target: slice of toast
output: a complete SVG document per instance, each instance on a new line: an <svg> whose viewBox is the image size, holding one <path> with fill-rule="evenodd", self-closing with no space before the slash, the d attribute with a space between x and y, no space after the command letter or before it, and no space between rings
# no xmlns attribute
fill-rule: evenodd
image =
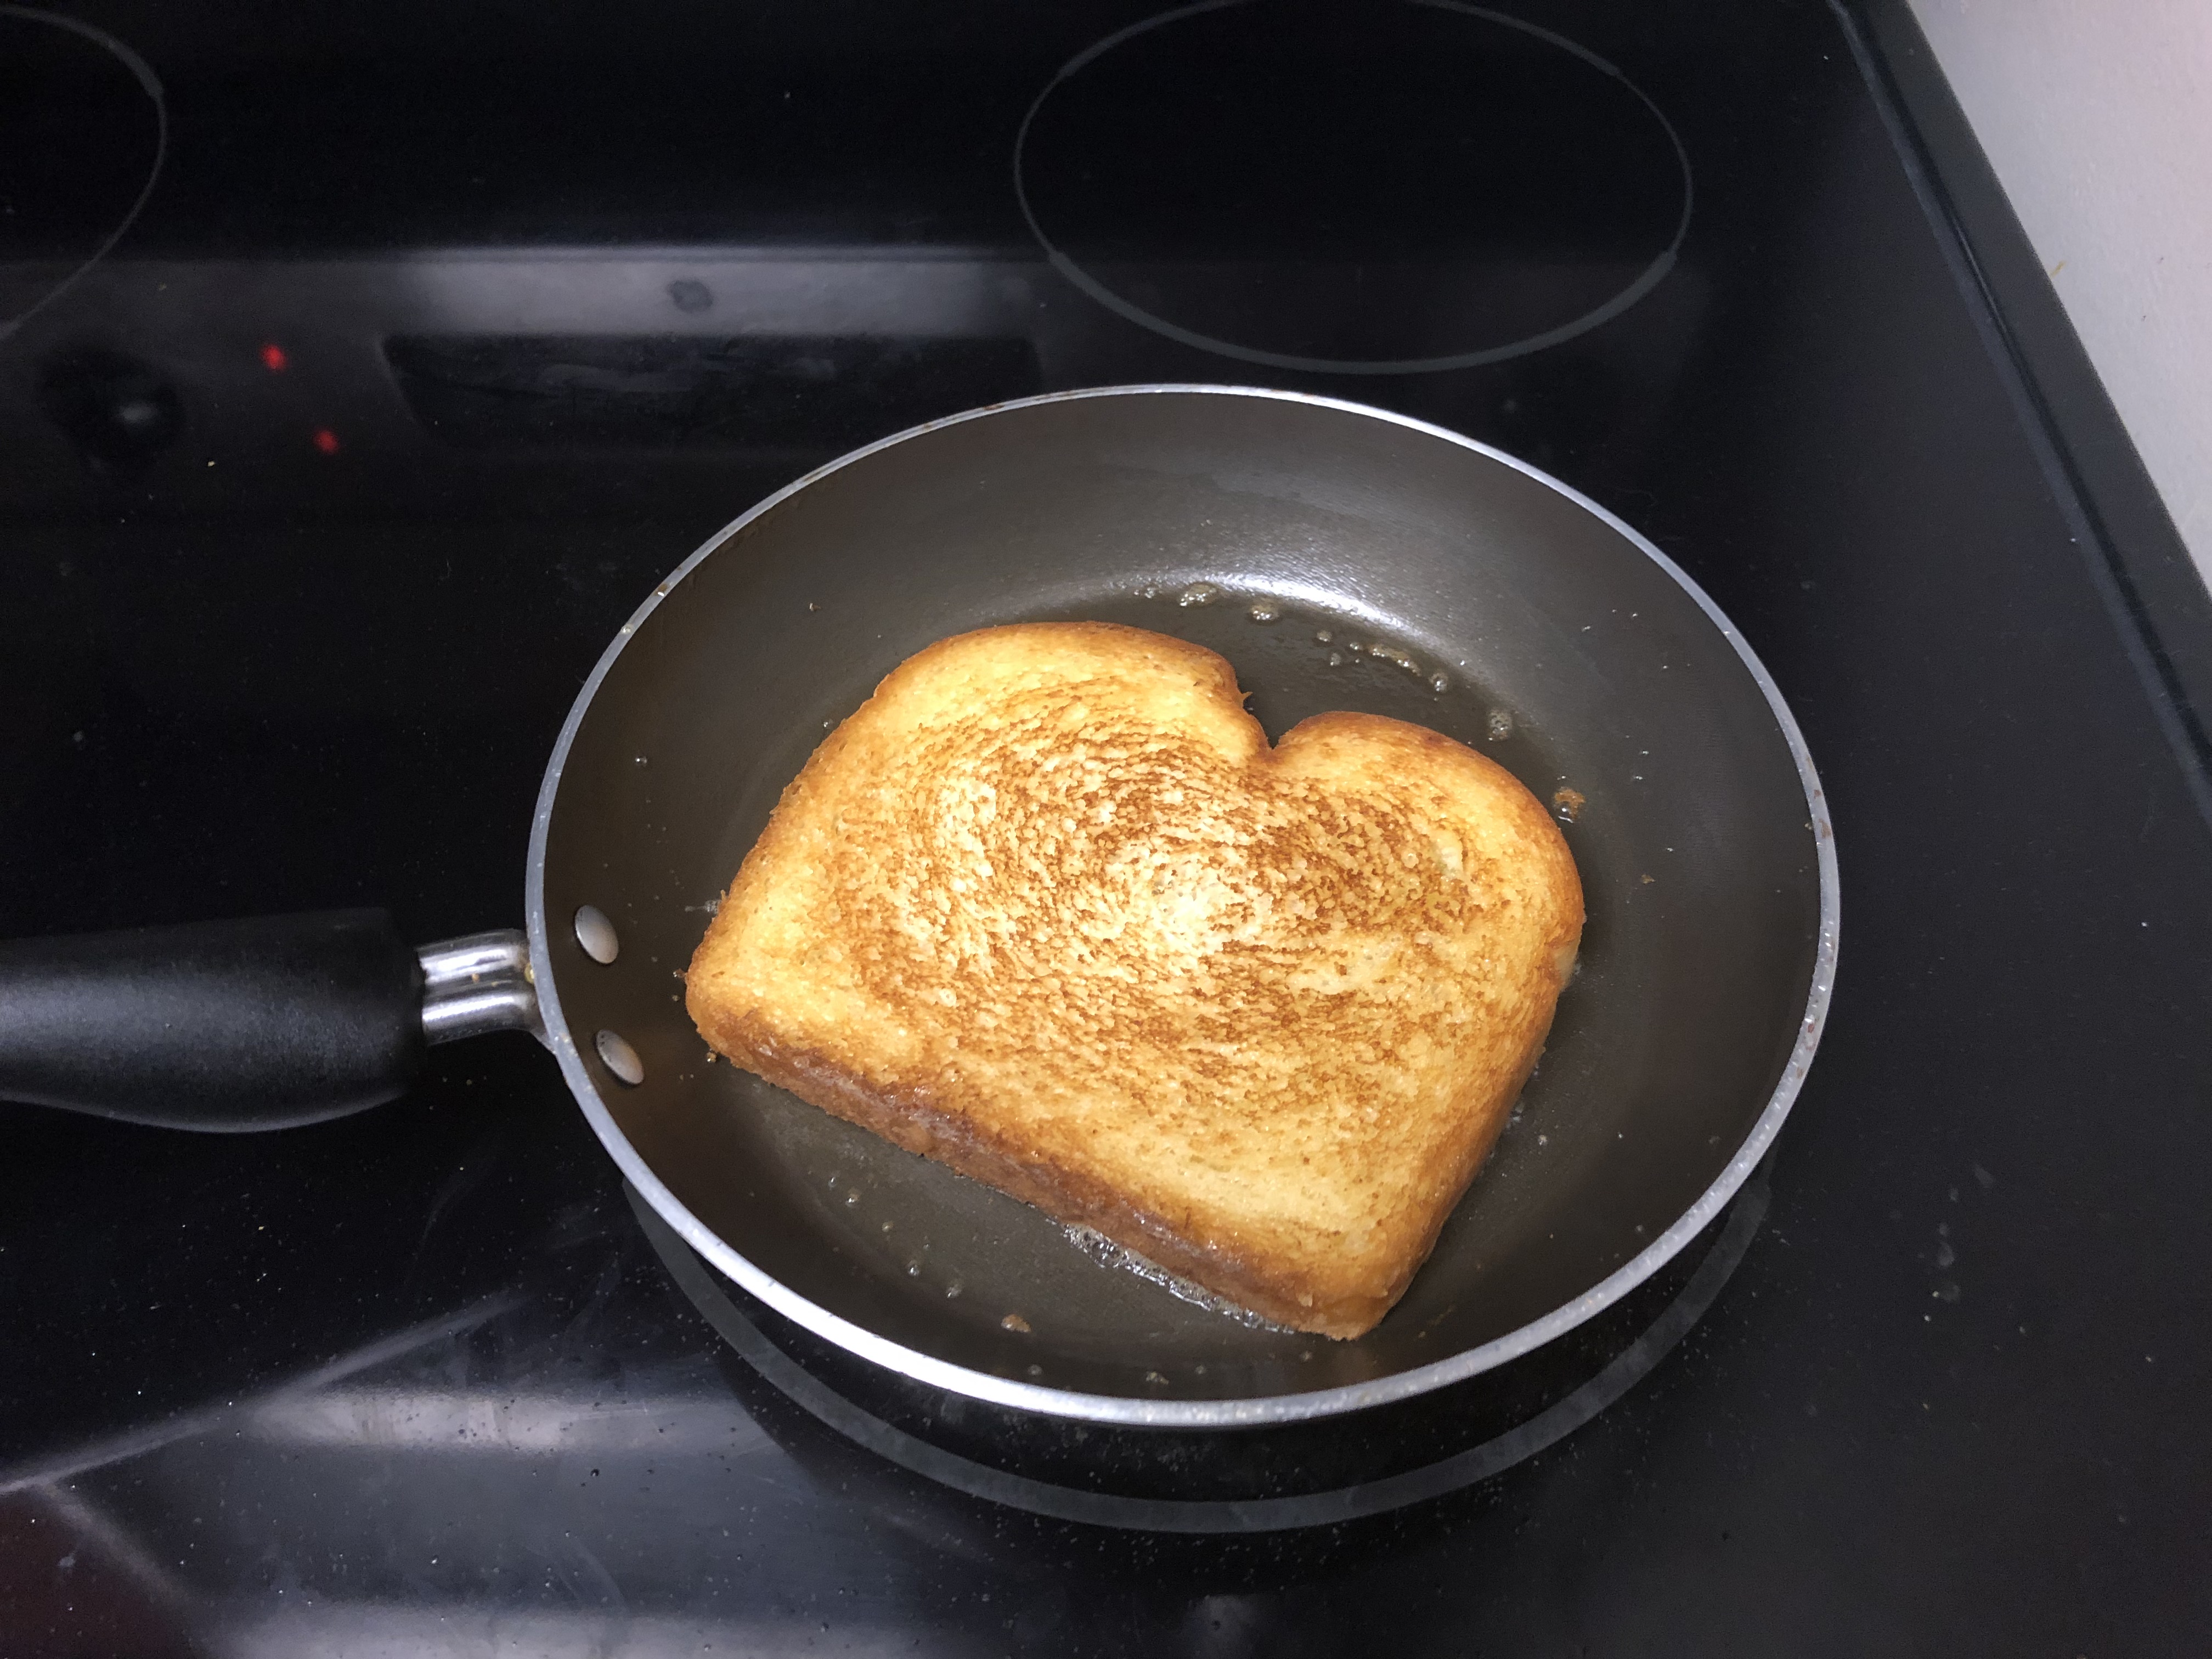
<svg viewBox="0 0 2212 1659"><path fill-rule="evenodd" d="M804 1099L1106 1237L1277 1323L1345 1338L1368 1331L1400 1297L1494 1140L1542 1044L1583 922L1580 884L1562 835L1534 797L1500 766L1450 738L1390 719L1341 712L1306 720L1271 748L1223 658L1173 638L1108 623L1002 626L943 641L907 660L812 755L736 876L688 970L688 1010L714 1049Z"/></svg>

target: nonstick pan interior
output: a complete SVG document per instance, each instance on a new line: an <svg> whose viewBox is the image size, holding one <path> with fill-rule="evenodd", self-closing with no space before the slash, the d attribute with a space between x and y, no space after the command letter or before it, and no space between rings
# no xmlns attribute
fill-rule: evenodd
<svg viewBox="0 0 2212 1659"><path fill-rule="evenodd" d="M673 577L602 666L556 754L532 852L531 919L538 984L571 1081L632 1180L710 1260L802 1324L944 1387L1032 1407L1121 1420L1254 1421L1369 1404L1514 1353L1595 1310L1660 1260L1686 1219L1703 1220L1773 1133L1816 1035L1832 949L1832 869L1817 790L1762 680L1692 591L1633 536L1541 477L1446 434L1340 404L1273 394L1151 387L1041 399L939 425L862 453L768 503ZM684 1012L679 973L781 791L823 737L902 659L943 635L1003 622L1063 617L1122 621L1203 642L1229 659L1271 736L1316 711L1359 708L1428 725L1498 757L1543 799L1582 801L1567 829L1589 905L1581 963L1522 1104L1405 1298L1371 1334L1349 1344L1238 1322L1091 1255L1043 1215L799 1103L709 1054ZM622 953L603 966L576 945L570 918L588 903L614 920ZM641 1085L615 1079L594 1047L600 1030L617 1032L643 1060Z"/></svg>

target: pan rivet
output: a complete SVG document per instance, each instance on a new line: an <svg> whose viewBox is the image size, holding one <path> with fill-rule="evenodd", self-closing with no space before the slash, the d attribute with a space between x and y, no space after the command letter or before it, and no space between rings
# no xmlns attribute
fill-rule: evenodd
<svg viewBox="0 0 2212 1659"><path fill-rule="evenodd" d="M642 1083L645 1074L643 1063L635 1048L619 1035L611 1030L601 1030L596 1036L595 1046L600 1058L611 1073L622 1083L634 1086Z"/></svg>
<svg viewBox="0 0 2212 1659"><path fill-rule="evenodd" d="M574 929L579 945L590 957L602 964L612 964L619 954L619 939L611 921L597 907L587 904L578 908L574 920Z"/></svg>

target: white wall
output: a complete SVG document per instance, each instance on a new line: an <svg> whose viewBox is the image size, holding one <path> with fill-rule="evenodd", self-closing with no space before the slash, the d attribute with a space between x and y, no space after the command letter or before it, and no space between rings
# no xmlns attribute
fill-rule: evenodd
<svg viewBox="0 0 2212 1659"><path fill-rule="evenodd" d="M2212 0L1911 0L1923 30L2201 571L2212 584Z"/></svg>

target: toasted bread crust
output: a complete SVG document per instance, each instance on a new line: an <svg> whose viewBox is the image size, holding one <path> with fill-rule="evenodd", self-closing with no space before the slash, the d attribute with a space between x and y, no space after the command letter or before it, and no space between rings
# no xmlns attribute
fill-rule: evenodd
<svg viewBox="0 0 2212 1659"><path fill-rule="evenodd" d="M1578 878L1559 831L1529 792L1488 758L1426 729L1362 714L1317 715L1269 747L1222 658L1178 640L1106 623L1054 623L990 629L941 641L906 661L821 747L787 790L709 927L688 975L689 1011L714 1048L805 1100L1105 1237L1273 1321L1340 1337L1368 1330L1401 1296L1493 1142L1540 1048L1583 921Z"/></svg>

